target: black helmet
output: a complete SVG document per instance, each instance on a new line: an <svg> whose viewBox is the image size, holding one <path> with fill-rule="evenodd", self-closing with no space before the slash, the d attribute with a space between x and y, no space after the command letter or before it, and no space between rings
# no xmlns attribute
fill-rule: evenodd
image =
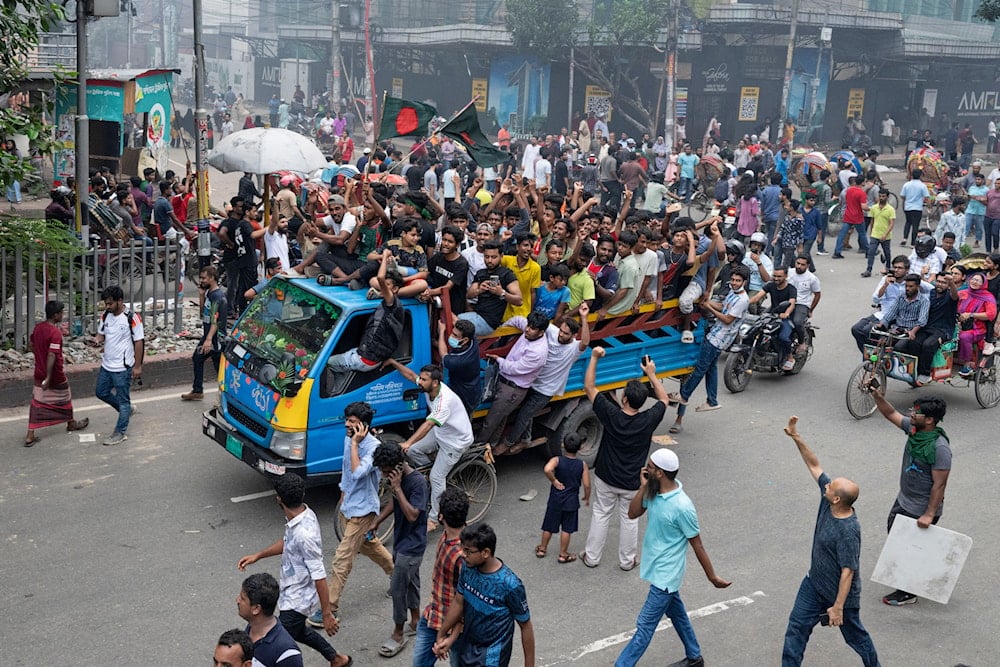
<svg viewBox="0 0 1000 667"><path fill-rule="evenodd" d="M735 262L741 262L745 256L745 247L743 243L736 239L731 239L726 241L725 246L726 254L731 253L735 255Z"/></svg>
<svg viewBox="0 0 1000 667"><path fill-rule="evenodd" d="M918 257L922 258L926 258L935 250L936 242L933 236L925 235L917 238L913 245L915 251Z"/></svg>

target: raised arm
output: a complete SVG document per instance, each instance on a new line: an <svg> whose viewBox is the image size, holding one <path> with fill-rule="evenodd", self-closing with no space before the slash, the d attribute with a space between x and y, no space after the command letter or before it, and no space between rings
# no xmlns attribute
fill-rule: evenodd
<svg viewBox="0 0 1000 667"><path fill-rule="evenodd" d="M797 430L798 416L791 416L786 427L784 427L784 432L794 441L805 464L814 480L818 480L824 472L819 463L818 458L801 437Z"/></svg>
<svg viewBox="0 0 1000 667"><path fill-rule="evenodd" d="M593 348L589 362L585 373L584 384L585 391L589 400L594 403L599 393L596 386L596 371L598 359L602 358L605 353L605 349L599 346Z"/></svg>

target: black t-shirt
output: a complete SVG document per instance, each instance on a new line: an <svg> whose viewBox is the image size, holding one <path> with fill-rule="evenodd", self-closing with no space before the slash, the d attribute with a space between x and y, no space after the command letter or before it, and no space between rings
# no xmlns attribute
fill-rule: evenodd
<svg viewBox="0 0 1000 667"><path fill-rule="evenodd" d="M775 314L779 314L784 311L787 306L779 309L779 306L784 302L796 298L796 288L790 283L786 282L784 289L779 287L772 281L767 283L763 286L762 290L768 294L770 299L770 305L769 312Z"/></svg>
<svg viewBox="0 0 1000 667"><path fill-rule="evenodd" d="M852 569L854 574L849 591L844 603L844 609L857 609L860 605L860 578L858 574L861 544L861 530L856 514L840 519L833 516L830 504L823 495L827 484L831 482L830 477L824 472L817 481L821 495L814 532L809 577L824 606L828 602L832 603L837 597L843 568Z"/></svg>
<svg viewBox="0 0 1000 667"><path fill-rule="evenodd" d="M958 303L956 299L952 298L950 290L939 293L936 289L931 292L927 323L923 329L938 331L950 338L954 330L957 317L957 309Z"/></svg>
<svg viewBox="0 0 1000 667"><path fill-rule="evenodd" d="M434 225L423 218L419 219L421 235L419 245L425 249L428 254L436 247L437 239ZM392 232L392 238L397 239L401 237L402 231L402 222L398 221L393 225Z"/></svg>
<svg viewBox="0 0 1000 667"><path fill-rule="evenodd" d="M247 267L255 265L257 261L256 250L252 237L252 227L249 222L244 219L240 219L229 217L221 224L226 230L228 238L233 244L232 248L224 247L222 261L226 263L237 261L241 267Z"/></svg>
<svg viewBox="0 0 1000 667"><path fill-rule="evenodd" d="M563 195L567 194L566 185L566 180L568 177L568 168L565 161L560 159L556 159L553 169L553 190L558 193Z"/></svg>
<svg viewBox="0 0 1000 667"><path fill-rule="evenodd" d="M460 398L468 411L472 411L478 404L482 394L482 385L480 367L480 347L477 339L473 338L469 347L462 351L452 351L443 357L442 364L447 372L446 383Z"/></svg>
<svg viewBox="0 0 1000 667"><path fill-rule="evenodd" d="M593 404L594 410L604 429L600 446L595 463L595 472L603 482L615 487L627 490L635 490L639 488L640 470L645 465L653 434L664 417L666 405L658 400L652 407L635 415L628 415L603 394L599 394Z"/></svg>
<svg viewBox="0 0 1000 667"><path fill-rule="evenodd" d="M427 509L429 499L427 485L427 481L421 473L414 470L401 479L401 487L403 494L411 505L419 511L417 519L412 523L407 520L399 503L394 503L394 540L393 551L394 555L421 556L426 549Z"/></svg>
<svg viewBox="0 0 1000 667"><path fill-rule="evenodd" d="M424 177L425 169L417 165L412 165L406 172L405 177L407 180L408 189L418 191L424 186Z"/></svg>
<svg viewBox="0 0 1000 667"><path fill-rule="evenodd" d="M487 291L482 291L478 297L475 310L489 325L495 329L502 323L507 304L504 298ZM476 272L474 283L484 283L490 280L490 276L497 276L501 285L505 287L513 282L517 282L515 274L508 268L501 266L494 269L485 268Z"/></svg>
<svg viewBox="0 0 1000 667"><path fill-rule="evenodd" d="M453 283L449 292L451 311L456 315L466 311L466 298L467 276L469 268L467 260L460 254L453 260L445 259L443 253L436 253L428 260L427 265L429 273L428 280L430 287L435 288L443 287L449 280Z"/></svg>

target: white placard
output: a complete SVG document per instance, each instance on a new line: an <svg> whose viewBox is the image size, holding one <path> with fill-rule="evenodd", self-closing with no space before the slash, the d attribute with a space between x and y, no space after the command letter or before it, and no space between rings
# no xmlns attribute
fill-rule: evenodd
<svg viewBox="0 0 1000 667"><path fill-rule="evenodd" d="M897 515L870 580L944 604L948 602L974 541L965 535L933 525L926 529L919 528L913 518Z"/></svg>

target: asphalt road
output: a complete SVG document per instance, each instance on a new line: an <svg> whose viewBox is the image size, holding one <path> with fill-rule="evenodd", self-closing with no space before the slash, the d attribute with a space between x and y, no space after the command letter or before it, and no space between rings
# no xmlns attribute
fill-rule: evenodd
<svg viewBox="0 0 1000 667"><path fill-rule="evenodd" d="M848 327L867 311L874 279L861 279L862 257L850 253L844 261L817 258L824 296L815 317L820 329L814 357L798 377L755 376L747 392L731 396L722 387L718 413L690 413L676 447L681 463L680 478L699 511L703 540L719 575L734 582L727 590L712 588L692 556L682 592L709 665L761 665L779 662L786 618L808 562L818 492L782 426L790 414L800 415L800 429L830 474L852 477L862 488L857 507L862 526L862 619L871 632L884 665L989 665L1000 652L998 600L1000 581L995 565L1000 529L992 516L998 468L995 430L1000 412L980 410L971 390L946 387L915 390L890 381L888 398L903 409L915 395L938 393L949 401L945 422L955 453L942 525L973 537L974 546L949 605L928 602L892 609L879 602L888 589L868 581L885 538L885 519L897 489L903 434L879 417L857 422L844 409L845 385L858 359ZM113 426L112 410L95 403L91 387L76 386L77 410L90 418L96 443L53 427L32 450L19 446L25 429L24 410L0 412L0 434L7 450L0 462L0 521L3 550L0 560L0 640L4 665L163 663L186 665L207 664L219 633L241 625L234 602L244 575L236 570L237 559L278 539L283 520L272 496L233 500L269 490L265 481L201 434L199 415L216 397L210 393L203 404L180 403L177 390L137 396L140 408L124 445L110 449L99 444ZM547 491L540 456L530 452L499 463L500 489L487 519L499 532L498 554L525 580L537 637L538 665L608 665L614 661L645 597L647 583L615 567L615 530L598 569L533 557ZM350 576L342 602L342 630L333 643L362 665L382 663L376 652L391 628L391 603L383 596L388 582L375 565L361 559ZM857 664L857 659L834 630L817 627L806 655L806 665ZM333 489L314 489L307 500L323 521L326 553L335 551ZM641 665L661 664L682 658L682 647L670 628L657 634ZM584 509L574 547L581 548L590 516ZM250 569L278 574L278 560L271 558ZM430 582L431 549L424 563L425 598ZM540 492L533 502L520 502L517 497L533 488ZM318 655L305 648L306 665L322 665ZM409 648L391 663L409 664Z"/></svg>

